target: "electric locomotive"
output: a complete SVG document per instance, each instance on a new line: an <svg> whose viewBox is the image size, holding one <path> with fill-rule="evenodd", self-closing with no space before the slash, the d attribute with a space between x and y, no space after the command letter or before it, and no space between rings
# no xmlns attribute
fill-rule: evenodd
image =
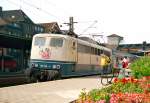
<svg viewBox="0 0 150 103"><path fill-rule="evenodd" d="M91 42L90 40L84 40L80 38L76 38L68 35L58 34L50 34L46 33L44 34L37 34L33 36L31 52L30 63L30 67L29 71L28 76L30 79L30 81L45 80L51 80L63 77L78 76L100 74L102 69L101 60L101 54L104 54L111 58L112 54L112 50L103 46L100 45L95 42Z"/></svg>

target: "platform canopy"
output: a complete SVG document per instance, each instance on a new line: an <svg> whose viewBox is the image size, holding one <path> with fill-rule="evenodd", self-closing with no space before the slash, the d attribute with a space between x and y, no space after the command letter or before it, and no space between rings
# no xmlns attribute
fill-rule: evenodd
<svg viewBox="0 0 150 103"><path fill-rule="evenodd" d="M13 37L7 36L9 35L0 34L0 45L1 47L10 48L22 49L26 49L25 48L30 50L31 46L31 44L32 40L30 38L29 40L27 39Z"/></svg>

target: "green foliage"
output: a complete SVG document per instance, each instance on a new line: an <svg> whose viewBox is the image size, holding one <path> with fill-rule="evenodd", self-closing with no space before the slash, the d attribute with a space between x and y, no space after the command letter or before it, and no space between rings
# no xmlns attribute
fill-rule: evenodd
<svg viewBox="0 0 150 103"><path fill-rule="evenodd" d="M125 83L120 82L118 83L116 83L112 84L112 93L120 93L118 92L125 93L142 93L143 91L142 86L141 88L139 84L129 82L124 84Z"/></svg>
<svg viewBox="0 0 150 103"><path fill-rule="evenodd" d="M90 91L88 95L92 98L93 101L106 100L107 102L110 98L109 92L107 92L109 88L104 88L102 89L94 89L91 91Z"/></svg>
<svg viewBox="0 0 150 103"><path fill-rule="evenodd" d="M132 63L131 63L130 67L132 71L133 76L136 78L140 78L144 76L150 76L150 57L146 56L142 57L138 59Z"/></svg>
<svg viewBox="0 0 150 103"><path fill-rule="evenodd" d="M80 99L84 101L85 100L87 99L87 94L85 90L87 89L83 88L79 96Z"/></svg>

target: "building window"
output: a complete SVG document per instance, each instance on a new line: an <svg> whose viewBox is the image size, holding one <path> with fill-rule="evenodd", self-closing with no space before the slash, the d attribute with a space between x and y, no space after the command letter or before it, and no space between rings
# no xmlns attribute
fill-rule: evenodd
<svg viewBox="0 0 150 103"><path fill-rule="evenodd" d="M41 32L45 31L43 30L45 29L41 28Z"/></svg>
<svg viewBox="0 0 150 103"><path fill-rule="evenodd" d="M36 32L38 31L38 27L36 25L35 28L34 28Z"/></svg>
<svg viewBox="0 0 150 103"><path fill-rule="evenodd" d="M13 26L16 27L20 28L20 25L16 23L13 23Z"/></svg>
<svg viewBox="0 0 150 103"><path fill-rule="evenodd" d="M29 38L32 38L30 34L29 33Z"/></svg>
<svg viewBox="0 0 150 103"><path fill-rule="evenodd" d="M28 34L26 34L25 37L28 38Z"/></svg>

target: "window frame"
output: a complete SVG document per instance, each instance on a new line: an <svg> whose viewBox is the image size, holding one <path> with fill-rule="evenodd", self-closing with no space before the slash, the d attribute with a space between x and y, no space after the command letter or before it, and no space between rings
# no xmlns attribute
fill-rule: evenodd
<svg viewBox="0 0 150 103"><path fill-rule="evenodd" d="M34 42L34 46L44 46L46 43L46 38L45 37L35 37ZM37 41L37 38L43 38L42 39L44 40L41 42L39 42L39 39Z"/></svg>
<svg viewBox="0 0 150 103"><path fill-rule="evenodd" d="M63 47L64 43L64 38L59 38L61 37L57 38L59 37L53 37L51 38L50 39L49 46L54 47ZM63 40L61 42L61 46L59 42L59 46L58 43L56 46L56 38L58 40L59 39ZM53 45L51 44L53 39L55 39L55 41ZM58 41L57 40L57 42L58 42Z"/></svg>

